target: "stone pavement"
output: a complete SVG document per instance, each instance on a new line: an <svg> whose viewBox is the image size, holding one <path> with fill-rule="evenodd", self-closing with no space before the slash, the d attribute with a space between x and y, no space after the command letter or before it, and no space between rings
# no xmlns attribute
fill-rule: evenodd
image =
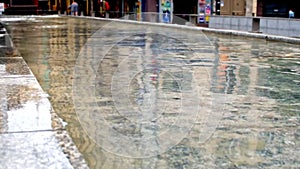
<svg viewBox="0 0 300 169"><path fill-rule="evenodd" d="M6 169L10 168L17 169L36 168L40 169L45 168L62 168L66 169L71 168L88 168L83 158L72 141L64 127L64 123L54 112L48 99L48 95L44 93L38 82L25 62L18 52L14 47L10 37L1 23L0 28L0 110L0 169Z"/></svg>

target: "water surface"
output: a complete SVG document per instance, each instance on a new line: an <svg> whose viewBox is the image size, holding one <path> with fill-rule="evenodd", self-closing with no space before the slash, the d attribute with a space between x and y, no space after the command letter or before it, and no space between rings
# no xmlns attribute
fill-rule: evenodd
<svg viewBox="0 0 300 169"><path fill-rule="evenodd" d="M265 40L188 31L184 35L181 31L169 28L158 28L169 34L159 34L159 31L140 33L138 27L122 23L118 28L110 27L103 21L74 18L56 17L54 18L31 18L7 22L15 45L28 64L44 90L49 94L52 105L56 113L68 123L67 128L71 136L91 168L283 168L299 167L299 143L300 135L299 122L300 100L300 45L277 42L270 42ZM103 117L110 126L127 137L147 138L155 134L159 135L175 126L179 116L192 123L192 127L182 131L190 131L179 142L163 152L158 149L156 154L149 157L137 158L125 157L125 152L120 151L119 155L113 150L102 147L95 143L95 139L89 137L85 131L88 125L81 125L75 112L73 86L74 78L82 78L82 83L75 85L85 85L89 78L89 72L80 76L74 75L74 68L81 59L89 69L81 69L95 73L94 93L90 93L87 85L86 95L95 95L97 103L83 108L91 118L80 119L84 122L94 122L89 131L100 130L95 119ZM90 51L85 45L89 39L95 40L94 46L109 45L113 38L122 39L107 50L104 57L94 70L93 64L89 63L90 55L101 56L101 50ZM185 98L189 112L197 111L197 115L181 114L177 112ZM190 92L196 91L198 100L193 100L194 96L189 93L190 99L182 96L182 91ZM122 98L120 85L129 84L126 93L129 97ZM100 112L107 112L99 117L99 113L94 114L89 111L95 105ZM200 109L194 109L192 105L196 102ZM104 27L106 31L98 34L98 30ZM205 132L210 133L208 138L204 137ZM121 105L116 111L115 104ZM125 111L130 108L137 111ZM125 102L132 106L125 107ZM84 94L83 98L90 98ZM91 101L87 100L83 106ZM126 116L119 112L126 112ZM137 122L133 126L132 121ZM116 82L113 78L118 77ZM202 42L196 39L201 38Z"/></svg>

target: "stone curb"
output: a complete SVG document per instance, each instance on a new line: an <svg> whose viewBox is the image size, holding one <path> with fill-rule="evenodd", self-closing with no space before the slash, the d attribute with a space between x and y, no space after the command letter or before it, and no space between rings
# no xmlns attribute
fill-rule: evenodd
<svg viewBox="0 0 300 169"><path fill-rule="evenodd" d="M98 20L115 22L126 23L144 25L154 26L158 26L172 28L182 29L207 32L223 34L228 35L242 36L246 37L263 39L271 41L279 41L289 43L300 44L300 38L295 38L283 36L267 34L250 32L241 31L233 30L229 30L217 29L201 27L184 25L173 24L159 23L155 23L139 21L130 20L116 19L104 18L85 16L67 16L69 17L79 18L94 19ZM65 16L67 15L59 15L61 16Z"/></svg>

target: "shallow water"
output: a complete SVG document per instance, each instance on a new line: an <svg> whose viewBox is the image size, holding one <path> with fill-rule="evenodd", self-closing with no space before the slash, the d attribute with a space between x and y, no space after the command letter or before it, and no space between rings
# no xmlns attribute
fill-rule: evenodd
<svg viewBox="0 0 300 169"><path fill-rule="evenodd" d="M300 98L300 46L291 44L247 38L180 30L168 28L112 23L94 20L58 17L50 18L39 17L7 21L14 44L26 61L44 90L48 93L55 112L68 123L67 128L71 136L91 168L280 168L285 167L290 168L299 166L299 141L300 137L299 122Z"/></svg>

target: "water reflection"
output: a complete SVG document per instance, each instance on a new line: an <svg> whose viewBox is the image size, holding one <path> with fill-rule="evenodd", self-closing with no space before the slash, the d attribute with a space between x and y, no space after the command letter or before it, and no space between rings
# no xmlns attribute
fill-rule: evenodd
<svg viewBox="0 0 300 169"><path fill-rule="evenodd" d="M236 67L235 66L230 64L230 59L228 56L228 55L220 53L219 56L219 58L217 57L214 63L215 63L214 68L212 87L212 91L217 93L221 93L232 94L236 85L235 71ZM229 65L228 63L229 61Z"/></svg>
<svg viewBox="0 0 300 169"><path fill-rule="evenodd" d="M290 168L299 166L299 127L300 95L299 91L300 75L299 65L300 61L300 49L298 45L274 42L267 42L263 40L225 36L211 34L207 35L214 47L218 52L217 56L209 54L204 58L190 58L190 64L194 71L200 74L203 67L207 68L212 80L198 78L206 90L203 94L203 107L217 106L212 103L209 96L213 94L225 99L225 108L215 109L220 111L210 112L212 118L215 114L222 113L222 118L213 136L204 144L200 144L199 134L203 126L203 120L196 121L189 136L165 153L156 156L152 158L134 159L117 156L103 150L90 139L82 129L74 111L72 96L73 67L80 50L88 38L105 23L94 20L88 20L72 18L37 18L31 22L13 22L9 24L14 43L22 54L41 84L44 90L49 93L51 102L56 113L68 123L68 129L74 141L87 160L91 168L227 168L278 168L285 167ZM145 85L152 85L160 90L171 90L176 93L176 85L167 75L160 72L157 63L160 58L156 56L173 49L179 55L185 52L186 46L178 46L174 48L168 48L164 51L155 50L155 41L149 45L153 45L151 53L152 57L128 60L128 69L148 63L147 71L136 75L132 81L130 101L136 105L143 105L149 88L142 88L141 81L146 77L150 77ZM122 55L123 50L118 49L127 47L144 48L147 44L147 38L141 36L131 39L120 42L116 48L111 50L109 55L113 57ZM101 79L98 75L99 80L97 96L111 96L107 87L101 84L107 79ZM210 51L209 47L195 43L190 46L196 51ZM102 63L108 68L114 69L117 59ZM103 100L97 104L108 106L112 104L109 100ZM115 124L123 119L110 117Z"/></svg>

